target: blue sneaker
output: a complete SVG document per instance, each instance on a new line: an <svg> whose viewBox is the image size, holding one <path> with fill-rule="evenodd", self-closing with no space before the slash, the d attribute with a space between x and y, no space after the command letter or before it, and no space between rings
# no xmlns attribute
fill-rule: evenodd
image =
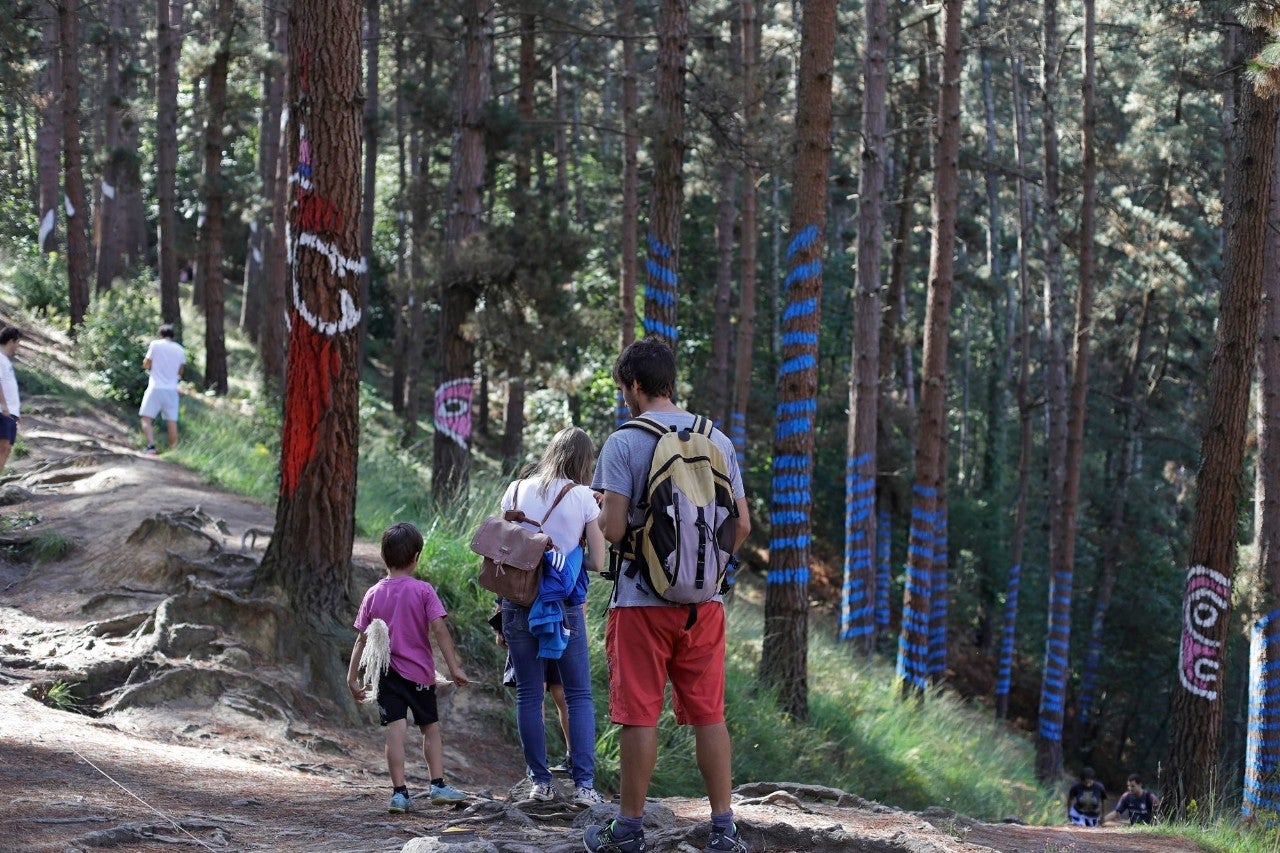
<svg viewBox="0 0 1280 853"><path fill-rule="evenodd" d="M440 786L432 784L430 790L430 794L431 802L436 805L441 805L452 804L464 801L468 798L468 794L448 784Z"/></svg>
<svg viewBox="0 0 1280 853"><path fill-rule="evenodd" d="M742 840L735 823L728 834L713 826L707 845L704 849L704 853L749 853L748 845Z"/></svg>
<svg viewBox="0 0 1280 853"><path fill-rule="evenodd" d="M391 798L388 808L388 812L394 814L402 814L411 808L411 800L407 794L400 792L395 792Z"/></svg>
<svg viewBox="0 0 1280 853"><path fill-rule="evenodd" d="M586 829L584 835L584 849L590 853L644 853L647 849L644 838L643 830L621 837L615 836L616 821L611 821L607 826L589 825Z"/></svg>

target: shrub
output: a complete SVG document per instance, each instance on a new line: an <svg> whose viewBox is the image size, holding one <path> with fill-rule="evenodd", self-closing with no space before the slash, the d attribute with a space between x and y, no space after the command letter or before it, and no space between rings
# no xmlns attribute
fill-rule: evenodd
<svg viewBox="0 0 1280 853"><path fill-rule="evenodd" d="M25 308L38 316L44 317L69 315L69 301L65 257L57 252L41 253L32 247L25 247L17 255L12 273L12 289Z"/></svg>
<svg viewBox="0 0 1280 853"><path fill-rule="evenodd" d="M77 341L84 363L102 384L104 395L111 399L133 406L139 406L149 378L141 366L147 344L159 325L159 312L153 283L141 277L99 296L86 318Z"/></svg>

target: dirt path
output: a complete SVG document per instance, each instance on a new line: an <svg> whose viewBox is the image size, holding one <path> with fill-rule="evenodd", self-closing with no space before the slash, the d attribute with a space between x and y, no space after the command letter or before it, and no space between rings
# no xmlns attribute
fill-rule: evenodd
<svg viewBox="0 0 1280 853"><path fill-rule="evenodd" d="M137 452L132 427L100 413L70 410L53 400L26 400L22 429L29 452L0 477L0 518L8 519L0 551L0 851L169 850L397 851L417 838L438 837L417 849L566 853L581 849L581 824L609 812L575 813L563 806L540 810L512 808L506 790L520 775L518 747L500 724L502 697L473 688L443 699L447 760L452 781L477 795L465 810L424 806L403 816L388 816L380 731L374 721L354 727L338 722L332 708L309 694L295 667L275 662L256 621L227 618L227 590L252 569L266 538L241 551L245 530L270 528L273 513L256 503L211 489L188 471ZM739 789L735 811L754 851L1019 851L1023 853L1192 853L1196 846L1118 829L1095 831L980 824L942 812L913 815L821 789L758 783ZM701 850L706 803L673 798L655 802L651 850ZM74 685L93 716L50 708L38 699L59 681ZM69 538L72 550L57 559L36 559L42 533ZM356 565L374 566L377 553L366 543L357 547ZM410 786L421 791L425 781L411 771Z"/></svg>

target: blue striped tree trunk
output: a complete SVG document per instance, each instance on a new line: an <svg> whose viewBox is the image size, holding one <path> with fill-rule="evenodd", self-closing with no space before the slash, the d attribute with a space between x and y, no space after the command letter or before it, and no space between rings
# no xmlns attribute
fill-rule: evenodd
<svg viewBox="0 0 1280 853"><path fill-rule="evenodd" d="M683 188L685 60L688 35L688 0L662 0L658 20L658 66L652 125L655 130L652 151L653 175L647 249L643 328L648 335L663 338L675 349L678 338L677 316L679 257Z"/></svg>
<svg viewBox="0 0 1280 853"><path fill-rule="evenodd" d="M875 629L878 636L887 631L890 623L890 601L889 590L891 571L892 524L889 509L882 505L877 512L877 531L876 548L877 552L875 598Z"/></svg>
<svg viewBox="0 0 1280 853"><path fill-rule="evenodd" d="M818 386L817 365L831 124L836 12L836 0L812 0L804 5L797 103L795 175L792 197L791 232L780 334L781 360L778 368L771 512L771 538L765 602L765 636L760 668L761 681L777 689L782 710L796 719L807 719L807 633L812 459Z"/></svg>

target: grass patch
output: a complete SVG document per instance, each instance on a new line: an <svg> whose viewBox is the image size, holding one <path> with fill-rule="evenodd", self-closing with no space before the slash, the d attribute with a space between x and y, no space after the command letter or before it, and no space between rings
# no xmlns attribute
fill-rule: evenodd
<svg viewBox="0 0 1280 853"><path fill-rule="evenodd" d="M79 683L71 683L61 680L57 680L44 690L41 699L42 703L49 707L64 711L75 712L78 708L79 700L74 693L74 689Z"/></svg>

